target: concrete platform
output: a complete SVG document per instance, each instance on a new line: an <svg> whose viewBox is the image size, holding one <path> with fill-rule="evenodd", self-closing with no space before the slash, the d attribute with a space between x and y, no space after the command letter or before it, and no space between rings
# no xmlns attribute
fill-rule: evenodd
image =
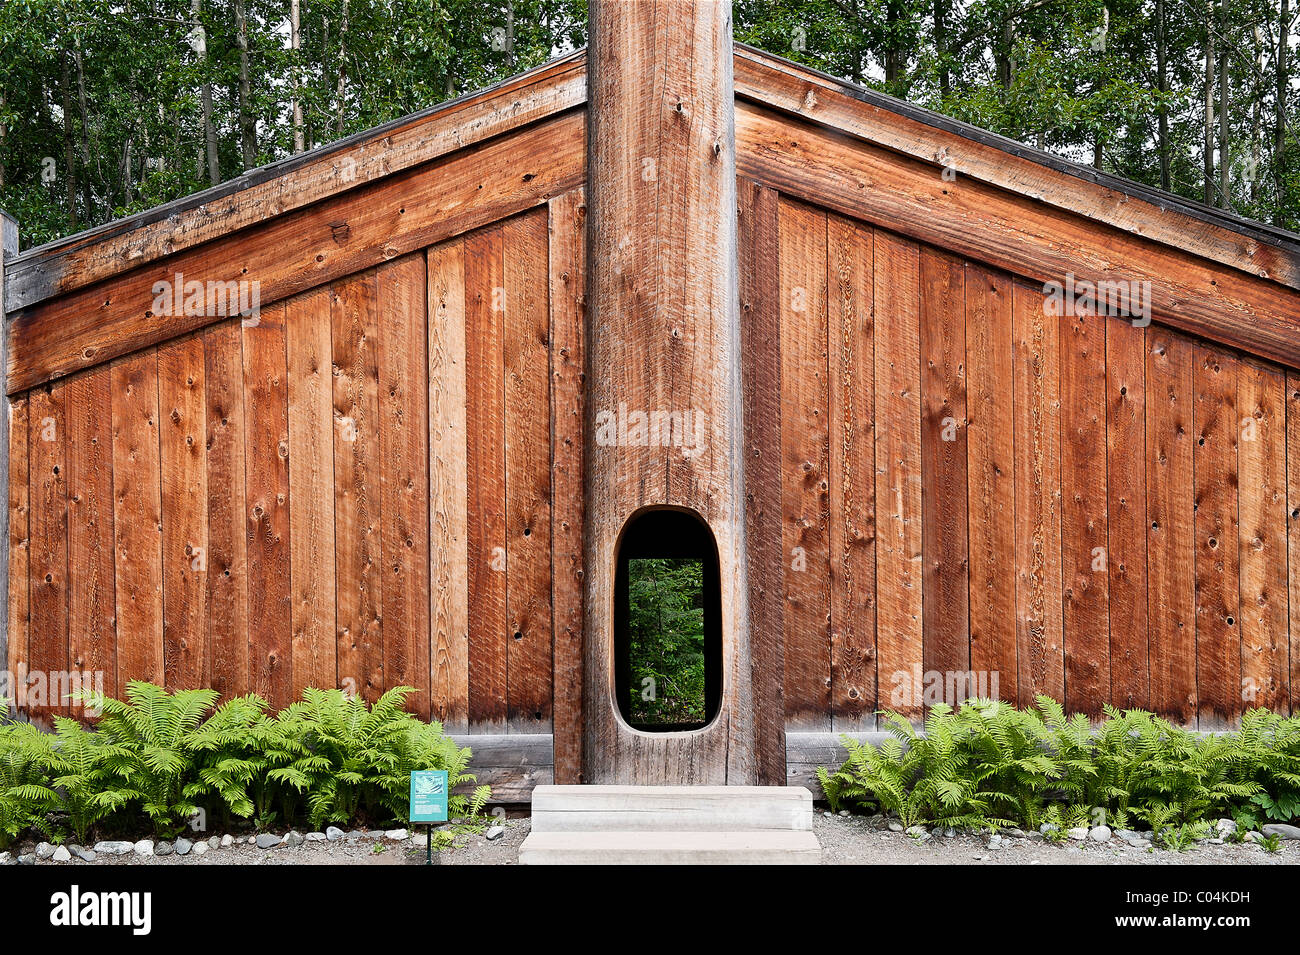
<svg viewBox="0 0 1300 955"><path fill-rule="evenodd" d="M718 865L757 865L820 864L821 847L812 831L763 830L715 832L612 831L600 832L533 832L525 840L519 851L519 864L544 865L684 865L695 864Z"/></svg>

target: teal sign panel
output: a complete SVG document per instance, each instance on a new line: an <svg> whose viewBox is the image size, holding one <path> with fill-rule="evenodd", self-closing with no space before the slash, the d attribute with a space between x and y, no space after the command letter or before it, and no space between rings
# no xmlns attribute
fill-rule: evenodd
<svg viewBox="0 0 1300 955"><path fill-rule="evenodd" d="M410 786L410 823L430 823L448 821L448 775L445 770L412 771Z"/></svg>

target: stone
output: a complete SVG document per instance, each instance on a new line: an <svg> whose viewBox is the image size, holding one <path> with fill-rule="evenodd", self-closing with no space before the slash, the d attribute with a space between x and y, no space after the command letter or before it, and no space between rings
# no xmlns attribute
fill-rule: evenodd
<svg viewBox="0 0 1300 955"><path fill-rule="evenodd" d="M47 842L41 842L36 847L34 854L39 861L45 861L51 859L56 850L54 846Z"/></svg>
<svg viewBox="0 0 1300 955"><path fill-rule="evenodd" d="M494 841L499 839L505 834L505 828L499 825L494 825L489 828L485 834L485 838L489 841Z"/></svg>
<svg viewBox="0 0 1300 955"><path fill-rule="evenodd" d="M1038 831L1028 832L1026 837L1029 842L1040 842L1044 841L1045 837L1043 833Z"/></svg>
<svg viewBox="0 0 1300 955"><path fill-rule="evenodd" d="M161 841L156 844L154 852L155 856L163 857L171 855L175 849L171 843L165 841Z"/></svg>
<svg viewBox="0 0 1300 955"><path fill-rule="evenodd" d="M1088 838L1089 831L1087 827L1076 827L1068 830L1067 834L1070 839L1082 842Z"/></svg>
<svg viewBox="0 0 1300 955"><path fill-rule="evenodd" d="M1112 830L1104 825L1093 827L1088 833L1088 838L1094 842L1103 843L1109 841L1112 835Z"/></svg>
<svg viewBox="0 0 1300 955"><path fill-rule="evenodd" d="M258 849L269 849L277 847L283 842L282 837L270 833L257 834L254 841Z"/></svg>
<svg viewBox="0 0 1300 955"><path fill-rule="evenodd" d="M250 836L247 840L247 844L251 845L255 845L258 838Z"/></svg>
<svg viewBox="0 0 1300 955"><path fill-rule="evenodd" d="M292 848L297 847L302 845L304 841L304 837L299 833L295 831L291 831L284 836L283 844Z"/></svg>
<svg viewBox="0 0 1300 955"><path fill-rule="evenodd" d="M409 836L408 829L402 828L387 831L383 834L387 840L396 842L405 841Z"/></svg>
<svg viewBox="0 0 1300 955"><path fill-rule="evenodd" d="M824 817L830 818L834 816L833 812L829 810L825 810L823 813Z"/></svg>
<svg viewBox="0 0 1300 955"><path fill-rule="evenodd" d="M221 837L220 844L221 848L230 848L234 842L233 836L226 834Z"/></svg>
<svg viewBox="0 0 1300 955"><path fill-rule="evenodd" d="M353 830L347 833L345 838L348 842L353 843L357 842L364 838L364 835L361 831Z"/></svg>
<svg viewBox="0 0 1300 955"><path fill-rule="evenodd" d="M847 810L841 810L838 814L842 817L846 817L846 818L850 816L850 812Z"/></svg>
<svg viewBox="0 0 1300 955"><path fill-rule="evenodd" d="M305 835L305 840L312 843L323 842L327 840L326 834L319 832L310 832Z"/></svg>
<svg viewBox="0 0 1300 955"><path fill-rule="evenodd" d="M7 865L14 864L14 861L10 853L6 851L7 852L0 852L0 865Z"/></svg>
<svg viewBox="0 0 1300 955"><path fill-rule="evenodd" d="M1215 823L1215 828L1218 833L1223 836L1235 833L1238 828L1237 824L1234 820L1226 818L1220 818Z"/></svg>
<svg viewBox="0 0 1300 955"><path fill-rule="evenodd" d="M993 834L988 837L987 845L989 849L994 849L999 848L1002 843L1002 837L997 834Z"/></svg>
<svg viewBox="0 0 1300 955"><path fill-rule="evenodd" d="M1013 838L1026 838L1026 832L1018 828L1012 828L1004 831L1004 835Z"/></svg>
<svg viewBox="0 0 1300 955"><path fill-rule="evenodd" d="M904 831L904 827L898 821L891 820L888 824L889 831L897 833Z"/></svg>
<svg viewBox="0 0 1300 955"><path fill-rule="evenodd" d="M215 835L206 840L206 844L210 850L211 849L215 850L219 848L221 844L221 840Z"/></svg>
<svg viewBox="0 0 1300 955"><path fill-rule="evenodd" d="M955 829L949 828L944 831L944 838L955 838L957 834Z"/></svg>
<svg viewBox="0 0 1300 955"><path fill-rule="evenodd" d="M345 837L345 833L340 829L334 826L329 826L326 830L325 835L328 841L339 841Z"/></svg>
<svg viewBox="0 0 1300 955"><path fill-rule="evenodd" d="M72 855L66 847L58 846L51 857L54 862L62 863L71 861Z"/></svg>
<svg viewBox="0 0 1300 955"><path fill-rule="evenodd" d="M132 846L135 854L141 857L152 857L154 854L154 841L147 839L141 839Z"/></svg>
<svg viewBox="0 0 1300 955"><path fill-rule="evenodd" d="M1263 837L1260 832L1251 830L1245 833L1243 839L1246 841L1253 843L1257 843L1262 841Z"/></svg>
<svg viewBox="0 0 1300 955"><path fill-rule="evenodd" d="M19 865L32 865L36 863L38 858L33 854L23 854L18 856L17 861Z"/></svg>
<svg viewBox="0 0 1300 955"><path fill-rule="evenodd" d="M913 826L906 829L905 832L908 836L912 837L918 841L926 841L931 838L930 834L923 826Z"/></svg>
<svg viewBox="0 0 1300 955"><path fill-rule="evenodd" d="M198 842L193 847L193 854L196 856L200 856L206 853L210 847L208 842Z"/></svg>
<svg viewBox="0 0 1300 955"><path fill-rule="evenodd" d="M178 856L185 856L189 854L195 845L187 839L182 838L175 841L175 851Z"/></svg>
<svg viewBox="0 0 1300 955"><path fill-rule="evenodd" d="M85 848L78 845L69 846L71 854L80 859L87 862L94 862L97 858L97 852L93 849Z"/></svg>
<svg viewBox="0 0 1300 955"><path fill-rule="evenodd" d="M1284 824L1267 824L1261 827L1261 832L1266 836L1275 836L1283 840L1300 840L1300 827Z"/></svg>

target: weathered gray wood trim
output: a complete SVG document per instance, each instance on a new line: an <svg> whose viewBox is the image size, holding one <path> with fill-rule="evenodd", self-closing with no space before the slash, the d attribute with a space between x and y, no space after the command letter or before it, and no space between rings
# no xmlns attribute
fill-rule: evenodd
<svg viewBox="0 0 1300 955"><path fill-rule="evenodd" d="M489 784L493 791L492 803L530 803L533 789L538 785L548 785L554 783L554 747L552 734L521 734L517 735L497 734L450 734L457 745L474 750L468 771L475 776L477 785Z"/></svg>
<svg viewBox="0 0 1300 955"><path fill-rule="evenodd" d="M11 403L8 396L0 392L0 501L3 505L0 509L0 671L7 671L9 658L8 650L9 642L8 626L9 618L9 547L10 541L9 484L10 434ZM18 222L4 210L0 210L0 368L6 367L9 334L3 279L7 266L18 253ZM6 686L0 686L0 697L10 689Z"/></svg>

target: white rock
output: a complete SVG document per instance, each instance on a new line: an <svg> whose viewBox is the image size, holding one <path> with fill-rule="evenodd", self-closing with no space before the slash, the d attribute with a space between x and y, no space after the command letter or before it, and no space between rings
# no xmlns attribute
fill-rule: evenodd
<svg viewBox="0 0 1300 955"><path fill-rule="evenodd" d="M200 856L206 853L210 847L208 842L199 842L193 845L192 853L196 856Z"/></svg>
<svg viewBox="0 0 1300 955"><path fill-rule="evenodd" d="M1238 827L1234 820L1226 818L1219 818L1215 824L1215 828L1220 835L1225 835L1235 833Z"/></svg>
<svg viewBox="0 0 1300 955"><path fill-rule="evenodd" d="M505 829L499 825L493 825L485 832L485 838L489 841L494 841L499 839L504 835Z"/></svg>
<svg viewBox="0 0 1300 955"><path fill-rule="evenodd" d="M329 826L326 830L325 835L328 841L338 841L344 838L345 834L342 830L334 826Z"/></svg>
<svg viewBox="0 0 1300 955"><path fill-rule="evenodd" d="M96 853L108 855L125 855L131 853L134 847L133 843L125 841L100 841L93 847Z"/></svg>
<svg viewBox="0 0 1300 955"><path fill-rule="evenodd" d="M1088 838L1096 842L1103 843L1109 841L1112 835L1112 830L1104 824L1091 829L1088 834Z"/></svg>
<svg viewBox="0 0 1300 955"><path fill-rule="evenodd" d="M892 819L888 824L889 831L897 833L904 831L904 827L898 822Z"/></svg>
<svg viewBox="0 0 1300 955"><path fill-rule="evenodd" d="M1247 831L1244 835L1244 840L1254 843L1262 842L1263 838L1260 832L1253 831Z"/></svg>
<svg viewBox="0 0 1300 955"><path fill-rule="evenodd" d="M70 852L65 846L59 846L53 853L51 857L54 862L69 862L73 858Z"/></svg>
<svg viewBox="0 0 1300 955"><path fill-rule="evenodd" d="M220 844L221 848L228 848L232 846L234 842L233 836L226 834L221 837Z"/></svg>
<svg viewBox="0 0 1300 955"><path fill-rule="evenodd" d="M205 842L209 849L218 849L221 844L221 840L216 836L214 835Z"/></svg>
<svg viewBox="0 0 1300 955"><path fill-rule="evenodd" d="M409 833L407 829L403 828L386 831L384 835L387 840L397 842L404 841L409 838Z"/></svg>
<svg viewBox="0 0 1300 955"><path fill-rule="evenodd" d="M154 844L153 840L143 839L134 844L133 848L136 855L143 857L150 857L154 855Z"/></svg>
<svg viewBox="0 0 1300 955"><path fill-rule="evenodd" d="M13 860L9 852L0 852L0 865L8 865L13 863Z"/></svg>
<svg viewBox="0 0 1300 955"><path fill-rule="evenodd" d="M1068 830L1067 836L1071 839L1077 841L1085 841L1088 837L1089 831L1087 827L1078 827Z"/></svg>
<svg viewBox="0 0 1300 955"><path fill-rule="evenodd" d="M35 855L38 860L43 861L49 860L55 853L55 846L47 842L40 842L35 849Z"/></svg>
<svg viewBox="0 0 1300 955"><path fill-rule="evenodd" d="M176 840L174 847L175 855L182 856L188 855L194 847L193 843L186 839L182 838Z"/></svg>
<svg viewBox="0 0 1300 955"><path fill-rule="evenodd" d="M319 832L310 832L306 834L305 839L308 842L323 842L327 840L326 834Z"/></svg>

